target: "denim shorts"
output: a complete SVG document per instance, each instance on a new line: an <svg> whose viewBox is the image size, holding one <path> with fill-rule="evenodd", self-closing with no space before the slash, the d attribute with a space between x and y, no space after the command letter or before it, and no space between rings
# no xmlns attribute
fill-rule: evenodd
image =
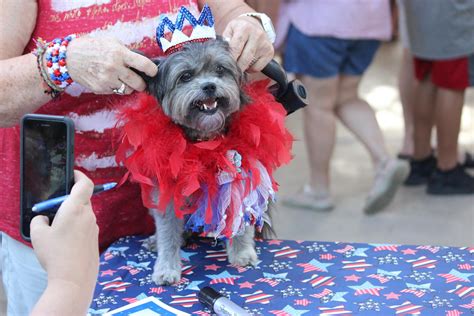
<svg viewBox="0 0 474 316"><path fill-rule="evenodd" d="M332 37L312 36L305 35L292 25L288 32L284 58L284 67L287 71L292 73L311 76L317 78L327 78L336 76L340 74L360 76L364 73L372 61L381 41L368 39L340 39Z"/></svg>
<svg viewBox="0 0 474 316"><path fill-rule="evenodd" d="M13 239L1 231L0 239L1 245L1 261L3 281L7 302L7 316L20 316L29 315L34 306L37 302L46 288L47 284L47 276L46 272L41 266L35 255L33 249Z"/></svg>

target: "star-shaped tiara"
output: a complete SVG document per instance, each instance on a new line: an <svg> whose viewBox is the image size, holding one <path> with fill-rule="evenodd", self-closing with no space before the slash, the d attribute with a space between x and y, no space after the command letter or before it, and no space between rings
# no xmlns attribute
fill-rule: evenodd
<svg viewBox="0 0 474 316"><path fill-rule="evenodd" d="M156 39L158 44L165 54L170 54L180 49L185 43L192 42L203 42L211 39L215 39L216 35L214 27L214 19L210 7L206 4L205 4L198 19L185 7L183 6L179 9L175 24L165 15L160 16L160 22L156 30ZM189 36L183 32L183 28L189 26L184 24L186 20L192 29Z"/></svg>

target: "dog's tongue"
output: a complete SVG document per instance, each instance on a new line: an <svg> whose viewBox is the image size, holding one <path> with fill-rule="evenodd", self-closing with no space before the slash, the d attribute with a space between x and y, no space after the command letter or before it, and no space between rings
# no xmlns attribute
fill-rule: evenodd
<svg viewBox="0 0 474 316"><path fill-rule="evenodd" d="M205 99L207 100L203 100L203 104L205 109L214 109L217 105L217 100L215 99Z"/></svg>

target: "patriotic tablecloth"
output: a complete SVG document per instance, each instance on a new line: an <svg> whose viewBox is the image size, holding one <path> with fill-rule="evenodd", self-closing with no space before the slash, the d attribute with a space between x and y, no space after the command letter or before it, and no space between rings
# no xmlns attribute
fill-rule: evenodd
<svg viewBox="0 0 474 316"><path fill-rule="evenodd" d="M101 314L149 296L155 296L167 304L193 315L209 315L209 310L204 308L197 300L197 293L200 288L210 285L254 315L454 315L474 315L474 247L457 248L428 246L408 246L404 245L272 240L256 242L260 261L256 268L242 268L229 265L222 245L215 245L210 239L193 242L182 250L182 280L176 286L157 286L151 279L156 254L149 250L149 243L146 237L135 236L121 239L114 244L102 255L98 282L90 314Z"/></svg>

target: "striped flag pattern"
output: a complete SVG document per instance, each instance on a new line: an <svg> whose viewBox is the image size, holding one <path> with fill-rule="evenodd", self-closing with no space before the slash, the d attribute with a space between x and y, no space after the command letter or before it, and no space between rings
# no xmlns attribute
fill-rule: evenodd
<svg viewBox="0 0 474 316"><path fill-rule="evenodd" d="M415 269L420 268L427 268L432 269L436 267L435 263L438 261L434 259L430 259L424 256L422 256L416 259L408 260L405 260L413 265L411 266Z"/></svg>
<svg viewBox="0 0 474 316"><path fill-rule="evenodd" d="M326 288L326 290L325 288L322 292L318 293L309 295L316 298L321 298L326 296L327 295L331 294L332 292L331 290Z"/></svg>
<svg viewBox="0 0 474 316"><path fill-rule="evenodd" d="M149 292L149 293L158 294L158 295L167 291L162 287L161 286L159 287L152 287Z"/></svg>
<svg viewBox="0 0 474 316"><path fill-rule="evenodd" d="M361 260L351 261L342 261L343 265L343 269L348 270L353 270L358 272L362 272L366 270L365 269L372 267L372 264L367 263L365 259L359 259Z"/></svg>
<svg viewBox="0 0 474 316"><path fill-rule="evenodd" d="M221 250L217 251L213 250L208 250L206 251L207 255L204 258L215 259L218 261L226 261L227 259L227 254L226 250Z"/></svg>
<svg viewBox="0 0 474 316"><path fill-rule="evenodd" d="M344 248L340 249L338 249L334 250L334 252L343 254L350 251L354 250L354 247L350 245L346 245Z"/></svg>
<svg viewBox="0 0 474 316"><path fill-rule="evenodd" d="M244 297L246 303L253 303L268 304L274 295L270 294L266 294L261 290L259 290L249 294L241 294L241 297Z"/></svg>
<svg viewBox="0 0 474 316"><path fill-rule="evenodd" d="M457 285L456 288L453 289L448 291L448 293L452 293L462 298L470 296L474 296L474 287L471 286L471 287L461 285Z"/></svg>
<svg viewBox="0 0 474 316"><path fill-rule="evenodd" d="M340 306L330 307L318 307L319 311L320 311L319 315L321 316L340 315L352 315L352 313L345 308L344 305L338 305Z"/></svg>
<svg viewBox="0 0 474 316"><path fill-rule="evenodd" d="M398 250L398 245L380 245L376 247L373 250L377 252L380 251L390 251L397 252Z"/></svg>
<svg viewBox="0 0 474 316"><path fill-rule="evenodd" d="M195 292L191 294L187 295L180 296L182 295L171 295L172 301L169 303L179 305L185 307L191 307L195 304L198 303L198 299Z"/></svg>
<svg viewBox="0 0 474 316"><path fill-rule="evenodd" d="M403 293L409 293L413 294L418 297L423 297L426 293L424 291L412 289L404 289L400 291Z"/></svg>
<svg viewBox="0 0 474 316"><path fill-rule="evenodd" d="M303 280L302 282L305 283L309 283L313 286L312 287L331 286L335 284L334 282L335 278L336 277L324 276L320 276L316 274L314 274L311 278Z"/></svg>
<svg viewBox="0 0 474 316"><path fill-rule="evenodd" d="M432 253L437 253L440 249L440 247L436 247L430 246L424 245L426 246L418 246L416 249L428 250L429 251Z"/></svg>
<svg viewBox="0 0 474 316"><path fill-rule="evenodd" d="M302 306L306 306L312 303L310 300L306 299L295 299L294 301L295 305Z"/></svg>
<svg viewBox="0 0 474 316"><path fill-rule="evenodd" d="M296 258L298 253L302 252L299 250L293 249L288 246L282 247L284 248L270 250L271 253L274 253L275 258L287 257L288 258Z"/></svg>
<svg viewBox="0 0 474 316"><path fill-rule="evenodd" d="M468 271L474 268L471 264L467 263L462 263L464 264L459 264L458 267L458 269L463 270L468 270Z"/></svg>
<svg viewBox="0 0 474 316"><path fill-rule="evenodd" d="M379 281L383 284L391 280L379 274L372 274L367 276L370 278L371 278L375 279Z"/></svg>
<svg viewBox="0 0 474 316"><path fill-rule="evenodd" d="M266 278L260 278L255 281L257 282L263 282L268 284L272 287L273 287L277 286L280 282L278 280Z"/></svg>

